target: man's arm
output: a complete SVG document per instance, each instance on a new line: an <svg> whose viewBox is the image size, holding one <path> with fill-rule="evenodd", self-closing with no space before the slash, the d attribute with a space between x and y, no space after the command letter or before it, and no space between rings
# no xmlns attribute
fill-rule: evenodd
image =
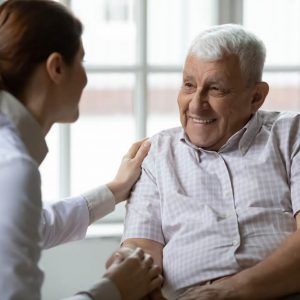
<svg viewBox="0 0 300 300"><path fill-rule="evenodd" d="M132 239L128 239L123 242L122 246L127 247L134 248L139 247L141 248L148 254L152 257L155 265L159 266L162 274L162 270L163 262L162 263L163 255L163 246L162 244L152 240L147 239L135 238L130 238ZM147 297L143 300L149 299L154 300L160 300L165 299L162 295L161 291L162 290L158 289L154 291Z"/></svg>
<svg viewBox="0 0 300 300"><path fill-rule="evenodd" d="M300 214L296 215L297 231L287 238L280 247L271 254L268 258L254 266L224 280L217 281L211 285L192 288L179 298L182 300L202 299L209 300L209 299L216 300L226 299L235 300L235 299L244 300L274 299L283 296L300 292Z"/></svg>
<svg viewBox="0 0 300 300"><path fill-rule="evenodd" d="M122 245L125 247L134 248L139 247L141 248L153 258L155 264L161 268L162 270L162 256L163 246L162 244L152 240L146 239L136 238L132 238L124 241Z"/></svg>
<svg viewBox="0 0 300 300"><path fill-rule="evenodd" d="M162 273L162 257L163 245L160 243L149 239L135 238L131 238L124 241L123 242L121 248L115 251L106 262L106 268L108 269L113 263L115 259L116 254L124 259L130 256L135 249L139 248L143 249L144 252L152 257L153 261L154 264L160 268L160 269Z"/></svg>

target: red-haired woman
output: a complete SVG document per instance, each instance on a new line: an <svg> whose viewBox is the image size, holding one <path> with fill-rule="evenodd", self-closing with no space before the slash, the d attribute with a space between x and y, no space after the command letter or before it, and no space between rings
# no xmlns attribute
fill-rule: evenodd
<svg viewBox="0 0 300 300"><path fill-rule="evenodd" d="M74 122L78 117L78 105L82 91L88 81L82 63L84 52L81 41L82 25L67 9L54 1L40 0L8 0L0 6L0 213L0 300L39 299L43 275L38 266L41 248L48 248L72 240L84 238L88 225L114 209L115 204L127 198L133 185L140 173L140 166L149 149L149 142L141 142L134 144L125 157L115 178L112 182L82 196L59 202L48 208L42 208L39 167L47 152L45 137L53 124L57 122ZM140 249L136 249L127 259L117 258L114 263L106 272L100 281L88 291L69 299L140 299L161 284L160 271L153 264L153 260Z"/></svg>

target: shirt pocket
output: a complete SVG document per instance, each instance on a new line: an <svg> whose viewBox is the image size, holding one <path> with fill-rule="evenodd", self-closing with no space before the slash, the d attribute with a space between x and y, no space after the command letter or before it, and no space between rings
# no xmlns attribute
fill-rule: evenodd
<svg viewBox="0 0 300 300"><path fill-rule="evenodd" d="M212 208L207 201L198 196L194 197L187 196L179 193L170 193L166 198L162 206L162 225L166 240L169 239L172 235L177 234L184 234L188 233L192 231L200 231L210 226L218 223L222 218L222 213L216 208Z"/></svg>

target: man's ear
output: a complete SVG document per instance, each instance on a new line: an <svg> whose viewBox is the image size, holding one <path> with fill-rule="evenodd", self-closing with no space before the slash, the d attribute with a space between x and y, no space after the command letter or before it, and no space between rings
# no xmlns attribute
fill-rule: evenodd
<svg viewBox="0 0 300 300"><path fill-rule="evenodd" d="M53 82L57 84L61 82L63 80L65 69L65 63L60 53L55 52L50 54L46 62L46 69L49 76Z"/></svg>
<svg viewBox="0 0 300 300"><path fill-rule="evenodd" d="M265 82L258 82L255 87L252 98L252 104L251 102L252 108L252 112L255 113L263 104L268 94L269 90L269 85Z"/></svg>

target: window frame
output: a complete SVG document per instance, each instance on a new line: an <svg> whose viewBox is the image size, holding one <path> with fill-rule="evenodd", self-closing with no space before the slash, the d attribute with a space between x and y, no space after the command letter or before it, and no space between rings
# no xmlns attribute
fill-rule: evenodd
<svg viewBox="0 0 300 300"><path fill-rule="evenodd" d="M182 72L182 65L172 65L168 66L160 65L149 65L147 58L147 48L148 4L148 0L137 0L137 61L136 65L130 66L125 66L121 65L115 66L89 65L86 68L87 74L96 73L131 73L135 75L136 81L134 89L134 107L135 135L136 139L141 139L147 135L147 119L148 113L147 109L148 95L148 79L149 75L157 73L178 73ZM65 125L59 125L59 197L63 198L70 195L71 185L71 168L70 157L71 151L70 146L71 140L71 126ZM217 0L217 17L216 24L231 23L243 24L243 0ZM292 66L266 66L264 72L300 72L300 65ZM61 0L59 1L71 9L71 0ZM119 223L118 219L115 223Z"/></svg>

